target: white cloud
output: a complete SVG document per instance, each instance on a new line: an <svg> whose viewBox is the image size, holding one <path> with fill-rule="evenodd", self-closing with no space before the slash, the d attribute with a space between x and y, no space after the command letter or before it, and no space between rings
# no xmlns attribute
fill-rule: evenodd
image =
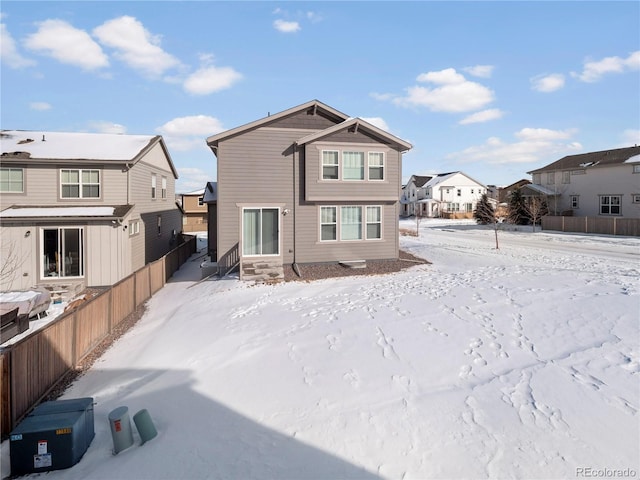
<svg viewBox="0 0 640 480"><path fill-rule="evenodd" d="M274 28L279 31L283 33L294 33L301 30L300 23L293 21L287 21L280 19L276 19L273 23Z"/></svg>
<svg viewBox="0 0 640 480"><path fill-rule="evenodd" d="M0 24L0 60L5 64L11 68L16 69L22 68L35 65L35 61L24 57L18 52L16 44L13 38L7 29L5 24Z"/></svg>
<svg viewBox="0 0 640 480"><path fill-rule="evenodd" d="M236 71L231 67L226 67L204 66L186 78L183 84L184 90L191 94L200 95L205 95L229 88L238 81L242 79L243 75Z"/></svg>
<svg viewBox="0 0 640 480"><path fill-rule="evenodd" d="M25 46L29 49L41 52L63 63L76 66L86 70L94 70L109 66L109 60L100 47L90 36L87 32L76 28L62 20L50 19L37 23L38 31L28 36L25 41Z"/></svg>
<svg viewBox="0 0 640 480"><path fill-rule="evenodd" d="M385 131L389 132L389 128L385 120L380 117L370 117L368 118L362 118L362 119L371 124Z"/></svg>
<svg viewBox="0 0 640 480"><path fill-rule="evenodd" d="M162 135L170 150L185 151L197 149L207 149L205 138L220 132L224 130L221 121L213 117L204 115L193 115L195 116L178 117L173 119L156 129Z"/></svg>
<svg viewBox="0 0 640 480"><path fill-rule="evenodd" d="M31 110L42 111L50 110L52 107L49 103L45 102L32 102L28 105Z"/></svg>
<svg viewBox="0 0 640 480"><path fill-rule="evenodd" d="M323 21L324 19L322 15L317 12L312 11L308 11L305 15L308 20L313 23L317 23Z"/></svg>
<svg viewBox="0 0 640 480"><path fill-rule="evenodd" d="M534 77L530 79L532 89L540 92L547 93L556 91L564 87L565 83L565 78L563 74L551 74L547 75L541 75Z"/></svg>
<svg viewBox="0 0 640 480"><path fill-rule="evenodd" d="M474 76L484 78L491 78L494 66L490 65L478 65L476 66L472 66L463 68L464 71Z"/></svg>
<svg viewBox="0 0 640 480"><path fill-rule="evenodd" d="M429 108L431 111L452 112L456 113L477 110L482 108L495 100L494 92L488 88L478 83L466 80L464 76L451 68L440 71L424 73L417 77L417 81L437 84L436 88L418 86L408 87L407 96L394 98L393 102L399 105L407 107L420 106Z"/></svg>
<svg viewBox="0 0 640 480"><path fill-rule="evenodd" d="M622 58L617 56L607 57L601 60L595 61L586 61L584 65L582 73L578 74L572 71L572 75L582 81L591 83L599 81L606 74L618 73L618 74L640 69L640 50L631 53L627 58Z"/></svg>
<svg viewBox="0 0 640 480"><path fill-rule="evenodd" d="M560 158L563 156L581 151L583 147L580 143L571 140L578 130L572 129L562 131L539 128L524 128L514 134L516 141L510 143L502 141L499 137L489 137L484 144L470 147L462 151L453 153L447 156L448 159L455 159L462 162L484 162L490 164L506 164L542 162Z"/></svg>
<svg viewBox="0 0 640 480"><path fill-rule="evenodd" d="M127 130L125 126L119 124L106 121L94 121L89 123L89 128L93 131L98 133L117 134L126 134Z"/></svg>
<svg viewBox="0 0 640 480"><path fill-rule="evenodd" d="M477 123L482 123L493 120L498 119L503 117L504 112L499 109L487 109L470 115L461 120L458 124L463 125Z"/></svg>
<svg viewBox="0 0 640 480"><path fill-rule="evenodd" d="M621 136L622 138L622 143L621 147L628 147L634 145L640 145L640 129L628 129L624 131Z"/></svg>
<svg viewBox="0 0 640 480"><path fill-rule="evenodd" d="M207 182L212 181L213 179L210 174L208 174L204 171L202 169L190 167L177 167L179 178L177 184L177 189L180 193L191 192L205 188ZM212 170L214 170L214 164L212 159Z"/></svg>
<svg viewBox="0 0 640 480"><path fill-rule="evenodd" d="M97 37L102 44L116 50L115 56L132 68L150 76L159 76L172 68L180 66L179 60L165 51L160 47L161 37L150 33L135 17L123 16L108 21L93 30L93 34Z"/></svg>

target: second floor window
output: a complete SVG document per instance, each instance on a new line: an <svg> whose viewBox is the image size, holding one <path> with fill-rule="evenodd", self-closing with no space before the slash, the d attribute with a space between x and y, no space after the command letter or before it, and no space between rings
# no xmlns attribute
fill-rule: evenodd
<svg viewBox="0 0 640 480"><path fill-rule="evenodd" d="M321 155L321 171L320 176L322 180L363 181L380 181L385 180L385 152L378 152L327 150L323 150Z"/></svg>
<svg viewBox="0 0 640 480"><path fill-rule="evenodd" d="M99 170L65 169L61 170L61 198L100 198L100 174Z"/></svg>
<svg viewBox="0 0 640 480"><path fill-rule="evenodd" d="M156 199L157 191L157 176L156 174L152 174L151 179L151 197L152 199Z"/></svg>
<svg viewBox="0 0 640 480"><path fill-rule="evenodd" d="M24 190L24 174L22 168L0 168L0 192L7 193L22 193Z"/></svg>
<svg viewBox="0 0 640 480"><path fill-rule="evenodd" d="M579 196L577 195L571 195L570 198L571 208L575 209L579 208Z"/></svg>
<svg viewBox="0 0 640 480"><path fill-rule="evenodd" d="M562 174L562 183L564 184L568 184L570 183L570 179L571 173L570 171L563 171Z"/></svg>
<svg viewBox="0 0 640 480"><path fill-rule="evenodd" d="M548 172L547 175L547 184L551 185L555 184L555 172Z"/></svg>
<svg viewBox="0 0 640 480"><path fill-rule="evenodd" d="M167 179L166 177L162 177L161 182L161 197L162 199L166 199L167 197Z"/></svg>

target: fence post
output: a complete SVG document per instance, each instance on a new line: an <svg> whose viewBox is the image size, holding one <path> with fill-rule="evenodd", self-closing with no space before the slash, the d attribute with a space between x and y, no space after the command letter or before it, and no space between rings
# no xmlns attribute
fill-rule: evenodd
<svg viewBox="0 0 640 480"><path fill-rule="evenodd" d="M617 219L615 216L613 219L613 235L616 235Z"/></svg>
<svg viewBox="0 0 640 480"><path fill-rule="evenodd" d="M584 233L588 233L588 217L585 217L585 222Z"/></svg>

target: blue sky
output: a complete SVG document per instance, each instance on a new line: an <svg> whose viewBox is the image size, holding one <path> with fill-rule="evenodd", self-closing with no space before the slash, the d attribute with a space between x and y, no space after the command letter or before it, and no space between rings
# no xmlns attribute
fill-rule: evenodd
<svg viewBox="0 0 640 480"><path fill-rule="evenodd" d="M203 188L206 181L217 179L215 155L206 147L205 138L316 98L351 117L361 117L412 143L414 147L403 159L403 177L460 170L484 184L507 185L527 176L526 172L571 154L629 146L640 143L640 1L570 2L418 2L294 2L139 1L41 2L1 1L1 93L0 129L163 134L179 174L178 192Z"/></svg>

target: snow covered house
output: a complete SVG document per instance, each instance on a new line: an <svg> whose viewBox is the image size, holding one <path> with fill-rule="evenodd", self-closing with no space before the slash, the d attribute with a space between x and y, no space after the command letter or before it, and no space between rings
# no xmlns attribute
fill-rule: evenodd
<svg viewBox="0 0 640 480"><path fill-rule="evenodd" d="M317 100L306 103L209 137L207 143L217 158L217 259L219 267L224 270L239 265L241 279L278 279L284 276L284 264L296 268L305 263L346 262L399 258L398 225L402 154L412 148L409 143L359 118L352 118ZM246 181L249 176L260 181Z"/></svg>
<svg viewBox="0 0 640 480"><path fill-rule="evenodd" d="M566 214L583 217L611 216L633 218L640 218L640 146L628 147L566 156L543 167L528 172L532 177L532 183L524 188L536 194L545 196L550 214L555 215Z"/></svg>
<svg viewBox="0 0 640 480"><path fill-rule="evenodd" d="M406 184L402 188L400 201L401 207L401 216L412 216L417 214L423 216L425 215L425 204L418 201L425 199L426 193L425 184L433 178L430 176L426 176L412 175Z"/></svg>
<svg viewBox="0 0 640 480"><path fill-rule="evenodd" d="M23 289L38 285L62 286L79 290L84 287L112 285L148 263L161 257L175 246L182 226L181 212L175 201L175 181L178 177L162 136L26 131L5 131L0 131L0 228L3 263L12 265L4 269L0 284L0 290Z"/></svg>
<svg viewBox="0 0 640 480"><path fill-rule="evenodd" d="M416 204L415 211L426 217L465 218L471 218L477 202L483 194L487 192L487 187L483 184L478 182L462 172L458 171L438 174L431 177L427 182L423 184L416 197Z"/></svg>

